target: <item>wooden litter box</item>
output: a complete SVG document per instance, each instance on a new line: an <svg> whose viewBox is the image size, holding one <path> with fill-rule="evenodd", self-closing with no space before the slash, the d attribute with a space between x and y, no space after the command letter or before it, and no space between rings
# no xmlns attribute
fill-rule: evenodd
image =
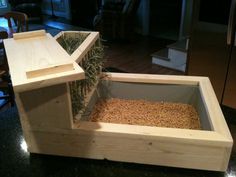
<svg viewBox="0 0 236 177"><path fill-rule="evenodd" d="M233 141L208 77L176 76L139 74L103 73L102 79L98 81L86 95L84 113L74 114L71 93L71 81L84 79L85 75L83 69L76 64L89 57L91 48L99 38L97 32L90 32L79 48L69 55L56 41L64 32L54 38L42 31L22 33L15 35L13 39L4 40L9 65L23 132L27 143L29 152L47 154L119 161L187 168L220 171L226 171L231 153ZM121 124L94 122L87 121L88 116L93 109L94 105L99 98L143 99L153 101L181 102L193 105L199 114L202 130L195 130L146 126Z"/></svg>

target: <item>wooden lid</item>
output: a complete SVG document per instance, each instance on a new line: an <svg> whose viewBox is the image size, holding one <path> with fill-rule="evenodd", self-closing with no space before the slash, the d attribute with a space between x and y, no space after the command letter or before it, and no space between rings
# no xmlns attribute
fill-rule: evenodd
<svg viewBox="0 0 236 177"><path fill-rule="evenodd" d="M51 35L45 32L45 30L40 30L38 31L27 32L14 34L12 38L4 40L4 44L6 51L10 73L14 91L19 92L25 91L57 84L66 82L76 80L84 79L84 71L76 62L72 60L70 56L58 43Z"/></svg>

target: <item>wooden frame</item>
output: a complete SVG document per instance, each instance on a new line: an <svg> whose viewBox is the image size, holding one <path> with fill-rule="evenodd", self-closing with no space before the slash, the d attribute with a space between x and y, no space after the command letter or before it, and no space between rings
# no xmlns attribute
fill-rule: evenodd
<svg viewBox="0 0 236 177"><path fill-rule="evenodd" d="M208 170L221 171L225 171L227 168L231 152L233 141L209 79L205 77L177 76L161 75L137 74L105 73L101 82L107 81L116 83L120 82L125 83L163 85L170 86L174 85L183 86L193 86L198 89L201 100L201 106L204 108L206 116L204 116L209 125L207 130L193 130L144 126L115 124L77 120L73 116L70 90L69 85L69 81L79 80L84 78L84 71L76 64L86 57L88 52L100 35L96 32L86 32L89 34L85 40L71 56L54 40L64 33L58 34L54 39L43 31L18 33L13 39L5 39L4 43L8 60L17 105L24 136L27 143L29 152L47 154L109 160L159 165ZM94 96L98 91L100 82L98 83L87 96L85 101L88 108L95 101ZM132 92L127 91L126 95ZM184 90L181 95L185 95ZM120 90L123 87L121 83Z"/></svg>
<svg viewBox="0 0 236 177"><path fill-rule="evenodd" d="M74 123L70 112L71 106L69 98L68 85L64 84L47 88L42 92L38 90L17 94L17 104L19 108L24 133L28 147L30 152L48 154L99 159L107 159L117 161L131 162L178 167L219 171L226 171L233 142L229 131L218 103L212 87L208 78L202 77L174 76L144 75L146 74L124 74L114 73L106 75L105 79L115 82L142 83L189 85L194 85L199 87L207 112L211 126L211 131L179 129L117 124L81 121ZM50 101L49 94L50 90L63 90L61 96L51 96L53 101L43 102L41 93L44 93L43 98ZM62 111L56 107L55 102L63 102L64 110ZM34 94L34 105L40 105L47 104L39 108L32 106L31 99ZM47 107L54 108L55 110L51 109L43 112L43 116L38 114ZM67 111L67 116L64 115Z"/></svg>
<svg viewBox="0 0 236 177"><path fill-rule="evenodd" d="M74 36L77 33L81 33L88 34L87 38L83 41L81 45L75 50L71 56L72 60L78 63L83 59L90 49L94 44L99 37L99 33L98 32L86 31L63 31L59 33L54 37L56 40L60 37L65 34Z"/></svg>

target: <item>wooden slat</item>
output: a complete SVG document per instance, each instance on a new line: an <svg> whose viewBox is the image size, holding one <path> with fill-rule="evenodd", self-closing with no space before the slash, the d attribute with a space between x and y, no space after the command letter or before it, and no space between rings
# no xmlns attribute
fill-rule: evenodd
<svg viewBox="0 0 236 177"><path fill-rule="evenodd" d="M227 163L223 164L226 154L227 148L214 146L201 145L197 145L186 142L184 143L178 141L178 139L174 142L168 138L161 140L157 138L153 139L148 135L141 136L137 135L132 137L128 136L120 136L120 133L107 133L103 135L94 134L94 131L81 131L80 134L72 134L74 130L69 134L67 133L62 133L35 131L29 132L30 138L30 142L29 151L35 153L39 153L78 157L100 159L106 159L110 160L140 163L156 165L163 165L167 166L200 169L219 171L226 171ZM98 123L97 127L99 127Z"/></svg>
<svg viewBox="0 0 236 177"><path fill-rule="evenodd" d="M54 36L54 40L55 38L56 40L62 35L66 32L62 31L60 32Z"/></svg>
<svg viewBox="0 0 236 177"><path fill-rule="evenodd" d="M78 49L74 51L74 52L71 56L72 60L78 63L79 63L88 52L94 44L99 37L99 33L97 32L90 32L90 33L87 37L79 47Z"/></svg>
<svg viewBox="0 0 236 177"><path fill-rule="evenodd" d="M36 70L28 71L26 71L26 74L27 78L33 78L37 77L44 76L52 74L60 73L64 72L73 71L74 69L73 63L69 63L65 64L59 64L55 65L40 69Z"/></svg>
<svg viewBox="0 0 236 177"><path fill-rule="evenodd" d="M41 37L45 36L46 34L45 30L39 30L37 31L32 31L19 33L15 33L14 32L13 37L15 40L24 39L30 38Z"/></svg>
<svg viewBox="0 0 236 177"><path fill-rule="evenodd" d="M207 109L208 113L211 118L210 120L212 124L213 130L219 133L227 139L232 142L233 142L233 140L229 131L227 124L225 120L216 96L215 94L212 86L209 79L208 78L204 78L200 83L200 87L201 93L204 99L205 105L205 106Z"/></svg>
<svg viewBox="0 0 236 177"><path fill-rule="evenodd" d="M185 76L164 75L160 75L142 74L136 74L118 73L109 73L103 72L104 76L103 79L107 79L106 78L112 81L131 82L131 83L135 82L140 83L151 83L168 84L195 85L199 85L200 80L204 77Z"/></svg>

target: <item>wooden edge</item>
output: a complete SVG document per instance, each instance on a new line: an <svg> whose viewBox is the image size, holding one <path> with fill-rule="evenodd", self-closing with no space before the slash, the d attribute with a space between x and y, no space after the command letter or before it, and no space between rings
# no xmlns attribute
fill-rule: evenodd
<svg viewBox="0 0 236 177"><path fill-rule="evenodd" d="M115 73L103 73L103 80L120 81L120 82L147 83L169 84L191 85L199 85L200 91L204 99L203 100L207 109L210 118L210 122L212 125L212 129L218 133L219 133L227 139L232 142L232 138L220 107L212 86L210 82L209 78L205 77L188 76L184 76L162 75L140 74Z"/></svg>
<svg viewBox="0 0 236 177"><path fill-rule="evenodd" d="M13 38L16 40L31 38L38 37L46 36L46 34L45 30L39 30L35 31L31 31L27 32L15 33L13 34Z"/></svg>
<svg viewBox="0 0 236 177"><path fill-rule="evenodd" d="M68 107L70 118L69 123L70 121L70 127L72 130L73 126L73 116L72 107L71 98L70 91L69 82L66 83L67 91L67 99L68 105L69 109Z"/></svg>
<svg viewBox="0 0 236 177"><path fill-rule="evenodd" d="M19 93L14 92L16 93L14 93L15 99L15 100L19 114L19 116L23 132L23 135L25 131L24 130L28 129L28 124L29 126L28 122L24 119L24 117L26 114L22 101L20 98L20 97Z"/></svg>
<svg viewBox="0 0 236 177"><path fill-rule="evenodd" d="M85 78L85 74L83 70L77 63L73 62L74 68L74 70L65 72L52 74L50 75L42 76L34 78L28 79L28 83L19 85L14 85L13 83L13 88L15 92L21 92L29 90L31 90L44 87L58 84L76 80L80 80Z"/></svg>
<svg viewBox="0 0 236 177"><path fill-rule="evenodd" d="M148 83L171 84L190 85L199 85L199 83L203 77L187 76L183 76L165 75L147 74L136 74L118 73L113 73L103 72L103 77L102 75L103 80L107 80L124 82L139 83Z"/></svg>
<svg viewBox="0 0 236 177"><path fill-rule="evenodd" d="M94 31L75 31L69 30L71 31L62 31L65 33L83 33L88 34L96 32Z"/></svg>
<svg viewBox="0 0 236 177"><path fill-rule="evenodd" d="M79 129L77 130L93 131L94 135L96 133L114 133L119 134L120 137L123 133L124 135L125 136L134 136L139 135L148 136L151 138L155 139L157 138L164 141L168 138L173 139L173 141L176 141L184 143L187 141L192 144L198 144L201 142L206 145L213 146L232 147L232 142L220 134L216 132L212 131L196 130L183 129L173 128L155 127L147 126L132 125L120 124L108 123L98 122L78 121L78 123L75 123L73 128L74 130Z"/></svg>
<svg viewBox="0 0 236 177"><path fill-rule="evenodd" d="M56 36L55 34L54 38L56 41L60 36L64 34L64 31L59 32Z"/></svg>
<svg viewBox="0 0 236 177"><path fill-rule="evenodd" d="M228 148L225 148L222 160L222 163L220 171L225 171L223 172L227 171L229 162L231 157L232 147Z"/></svg>
<svg viewBox="0 0 236 177"><path fill-rule="evenodd" d="M66 33L82 33L89 34L95 32L93 31L62 31L60 32L56 35L54 37L56 40L62 35Z"/></svg>
<svg viewBox="0 0 236 177"><path fill-rule="evenodd" d="M99 37L99 33L97 32L91 32L79 47L80 51L82 52L89 48L91 48L91 47L98 38Z"/></svg>
<svg viewBox="0 0 236 177"><path fill-rule="evenodd" d="M74 61L78 63L79 63L86 54L91 48L99 37L99 32L90 32L90 33L87 37L79 47L78 49L74 51L74 52L71 56L73 60Z"/></svg>
<svg viewBox="0 0 236 177"><path fill-rule="evenodd" d="M90 101L90 100L92 97L94 93L97 89L97 84L98 86L99 80L94 86L90 92L86 95L85 94L84 105L86 108L87 106ZM74 118L78 120L81 119L81 116L79 112L77 115L76 114Z"/></svg>
<svg viewBox="0 0 236 177"><path fill-rule="evenodd" d="M32 131L45 132L58 133L62 134L62 133L80 136L84 134L89 134L105 136L111 136L115 138L118 137L131 138L137 139L137 136L142 137L146 139L153 140L151 139L162 141L171 141L173 144L178 143L199 145L212 146L225 147L232 148L232 142L224 138L225 137L218 133L213 131L194 130L173 128L156 127L146 126L133 125L121 124L108 123L98 122L78 121L73 124L72 130L68 129L56 128L50 127L46 127L42 130L40 126L32 128L28 123L24 128L25 131Z"/></svg>
<svg viewBox="0 0 236 177"><path fill-rule="evenodd" d="M205 107L207 108L207 112L209 115L213 130L217 132L226 138L233 143L233 140L228 127L221 109L216 96L214 92L214 90L209 79L210 78L205 78L200 81L200 90L202 95L203 95Z"/></svg>
<svg viewBox="0 0 236 177"><path fill-rule="evenodd" d="M64 64L58 64L52 65L48 67L34 70L26 71L26 75L28 79L32 79L32 78L44 76L48 75L53 74L64 72L70 71L74 70L74 66L73 63L68 63Z"/></svg>

